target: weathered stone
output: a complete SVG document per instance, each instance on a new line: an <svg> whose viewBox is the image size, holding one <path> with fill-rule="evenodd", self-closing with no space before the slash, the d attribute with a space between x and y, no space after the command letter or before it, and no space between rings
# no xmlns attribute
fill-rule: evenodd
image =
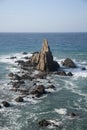
<svg viewBox="0 0 87 130"><path fill-rule="evenodd" d="M22 97L21 98L20 96L16 98L15 101L18 102L23 102L24 101Z"/></svg>
<svg viewBox="0 0 87 130"><path fill-rule="evenodd" d="M7 101L3 101L1 102L4 107L9 107L10 105Z"/></svg>
<svg viewBox="0 0 87 130"><path fill-rule="evenodd" d="M75 63L70 59L68 58L64 60L63 65L64 66L71 68L76 68L76 67Z"/></svg>
<svg viewBox="0 0 87 130"><path fill-rule="evenodd" d="M35 52L35 54L34 52L31 58L31 61L32 65L37 65L39 61L40 56L39 52Z"/></svg>
<svg viewBox="0 0 87 130"><path fill-rule="evenodd" d="M42 49L40 53L38 52L34 53L32 57L31 58L31 63L36 66L37 69L43 71L55 71L59 68L59 64L55 61L53 59L52 52L50 50L50 46L49 48L48 41L46 40L44 40Z"/></svg>

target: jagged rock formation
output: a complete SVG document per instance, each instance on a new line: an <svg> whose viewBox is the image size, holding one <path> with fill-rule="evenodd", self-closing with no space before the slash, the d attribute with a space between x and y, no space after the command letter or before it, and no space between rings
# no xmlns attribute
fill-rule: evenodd
<svg viewBox="0 0 87 130"><path fill-rule="evenodd" d="M31 63L34 65L36 65L36 67L38 70L45 71L54 71L58 70L59 66L59 64L55 61L53 59L52 53L48 44L48 41L46 40L44 40L42 49L40 53L38 52L34 53L32 57L31 58Z"/></svg>

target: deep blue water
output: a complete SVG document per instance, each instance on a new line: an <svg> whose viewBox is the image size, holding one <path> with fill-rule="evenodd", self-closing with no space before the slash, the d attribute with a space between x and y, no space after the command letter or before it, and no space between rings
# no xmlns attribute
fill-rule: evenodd
<svg viewBox="0 0 87 130"><path fill-rule="evenodd" d="M44 118L50 120L61 121L63 124L62 130L87 130L87 70L82 71L80 67L84 67L87 69L87 33L0 33L0 101L5 100L9 101L12 105L12 107L7 109L3 108L0 109L0 130L37 130L39 129L37 123L40 120ZM48 39L49 45L51 49L53 55L56 60L61 64L61 61L68 57L74 60L74 61L78 66L80 68L74 69L70 69L74 75L73 77L69 77L53 76L47 78L56 86L57 90L56 92L52 92L52 94L48 95L42 99L38 99L34 101L30 100L27 102L23 104L16 104L13 99L17 96L17 94L10 92L7 83L9 79L7 75L8 75L9 72L13 71L17 71L13 61L7 59L11 56L15 56L15 55L21 58L23 56L21 52L28 52L29 54L36 51L40 51L42 46L42 43L44 39ZM80 116L75 119L70 119L69 115L67 114L71 112L75 112L79 114L79 115ZM39 81L43 84L48 85L47 81ZM59 130L59 128L52 128L52 130L56 130L57 129ZM43 128L47 130L50 128ZM68 71L67 68L66 71ZM42 130L41 127L40 130Z"/></svg>

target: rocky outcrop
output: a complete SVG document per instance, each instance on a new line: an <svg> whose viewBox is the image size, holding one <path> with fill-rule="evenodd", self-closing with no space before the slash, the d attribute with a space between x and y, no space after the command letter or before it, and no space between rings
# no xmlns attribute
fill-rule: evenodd
<svg viewBox="0 0 87 130"><path fill-rule="evenodd" d="M76 68L76 64L69 58L67 58L67 60L66 58L62 64L64 66L71 68Z"/></svg>
<svg viewBox="0 0 87 130"><path fill-rule="evenodd" d="M59 66L59 64L55 61L53 59L52 52L50 50L50 46L49 48L48 41L46 40L44 40L42 49L40 53L38 52L34 53L32 57L31 58L31 63L35 65L37 66L35 67L39 70L44 71L54 71L58 70Z"/></svg>
<svg viewBox="0 0 87 130"><path fill-rule="evenodd" d="M10 105L7 101L3 101L1 102L4 107L9 107Z"/></svg>

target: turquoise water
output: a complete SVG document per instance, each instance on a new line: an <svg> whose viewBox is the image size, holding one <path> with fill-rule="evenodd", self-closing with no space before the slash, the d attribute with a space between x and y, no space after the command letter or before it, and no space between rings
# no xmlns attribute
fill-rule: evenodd
<svg viewBox="0 0 87 130"><path fill-rule="evenodd" d="M87 70L84 71L81 70L81 67L85 67L87 69L87 33L0 33L0 101L5 100L6 100L10 102L11 106L10 108L1 108L0 111L0 130L43 130L41 129L47 130L51 129L54 130L61 129L59 128L39 128L38 126L38 122L42 119L53 120L58 123L58 122L62 122L62 130L87 130ZM14 72L18 71L18 69L16 65L15 67L14 60L9 60L9 57L13 56L17 56L18 60L19 59L23 56L22 52L28 52L28 55L33 52L41 50L43 39L48 39L51 50L54 57L60 64L61 66L61 61L68 57L74 60L74 62L78 65L78 69L71 69L67 70L65 67L66 72L70 71L75 75L72 77L63 77L55 75L50 76L45 80L40 80L40 83L45 85L45 86L49 85L48 81L49 79L52 85L53 83L56 87L56 91L49 90L51 91L51 93L39 99L33 99L30 97L24 98L25 102L17 104L14 100L14 98L18 96L20 94L10 91L10 87L8 84L9 80L8 75L9 72ZM76 112L79 116L72 120L68 114L72 112Z"/></svg>

